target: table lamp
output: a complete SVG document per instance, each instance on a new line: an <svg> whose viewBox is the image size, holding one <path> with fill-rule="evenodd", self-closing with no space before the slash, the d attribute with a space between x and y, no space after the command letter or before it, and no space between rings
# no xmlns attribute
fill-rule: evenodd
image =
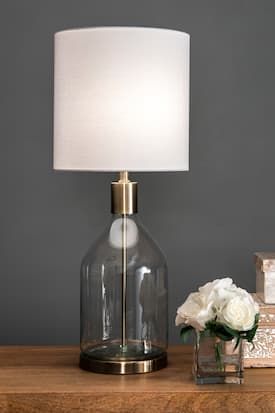
<svg viewBox="0 0 275 413"><path fill-rule="evenodd" d="M61 31L55 34L54 131L54 170L119 172L118 181L111 183L111 207L112 217L103 234L88 251L81 264L81 342L80 367L86 370L102 373L124 374L149 372L165 367L167 362L167 265L162 252L137 218L137 182L130 181L128 173L138 171L188 171L189 155L189 35L179 31L155 28L123 27L96 27Z"/></svg>

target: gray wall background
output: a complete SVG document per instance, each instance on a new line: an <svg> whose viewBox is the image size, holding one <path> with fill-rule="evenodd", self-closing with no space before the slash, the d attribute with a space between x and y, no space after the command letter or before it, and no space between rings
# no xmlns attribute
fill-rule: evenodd
<svg viewBox="0 0 275 413"><path fill-rule="evenodd" d="M178 331L174 326L175 310L188 293L207 281L222 275L231 275L239 285L251 291L255 289L254 250L275 250L275 118L274 114L275 94L275 2L271 0L108 0L0 0L0 80L1 84L0 139L0 195L0 269L0 344L46 344L79 343L79 263L87 248L102 230L109 217L109 185L115 174L52 172L52 114L53 32L67 28L98 25L134 25L163 27L188 31L191 35L191 98L190 173L146 173L133 175L140 183L140 214L144 223L164 250L169 264L170 326L170 342L179 342Z"/></svg>

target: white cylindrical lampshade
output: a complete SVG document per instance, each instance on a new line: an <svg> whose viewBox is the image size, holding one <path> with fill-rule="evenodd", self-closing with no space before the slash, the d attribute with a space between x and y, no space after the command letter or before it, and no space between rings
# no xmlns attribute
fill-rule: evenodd
<svg viewBox="0 0 275 413"><path fill-rule="evenodd" d="M189 35L183 32L165 29L129 27L101 27L95 28L68 30L56 33L55 38L54 132L54 168L63 170L104 171L159 171L188 170L189 158Z"/></svg>

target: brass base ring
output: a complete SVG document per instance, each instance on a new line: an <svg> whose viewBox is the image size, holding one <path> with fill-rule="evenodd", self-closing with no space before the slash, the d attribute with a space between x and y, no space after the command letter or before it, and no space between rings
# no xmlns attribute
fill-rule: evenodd
<svg viewBox="0 0 275 413"><path fill-rule="evenodd" d="M79 367L84 370L93 372L97 373L112 374L119 374L123 375L130 374L147 373L155 371L163 368L167 366L167 353L165 352L160 355L151 359L145 360L135 360L123 361L103 360L95 359L91 358L83 353L80 354L80 358Z"/></svg>

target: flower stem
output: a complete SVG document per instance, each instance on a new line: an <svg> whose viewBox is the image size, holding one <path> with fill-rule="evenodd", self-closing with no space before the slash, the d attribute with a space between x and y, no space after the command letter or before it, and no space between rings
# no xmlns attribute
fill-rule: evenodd
<svg viewBox="0 0 275 413"><path fill-rule="evenodd" d="M224 366L222 362L222 341L219 341L215 343L215 356L216 362L220 371L222 371L224 370Z"/></svg>

